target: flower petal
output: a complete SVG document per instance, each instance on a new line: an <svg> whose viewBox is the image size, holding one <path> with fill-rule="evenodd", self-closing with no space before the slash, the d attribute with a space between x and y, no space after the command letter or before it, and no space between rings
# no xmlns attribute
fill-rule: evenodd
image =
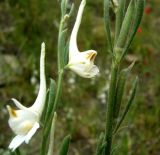
<svg viewBox="0 0 160 155"><path fill-rule="evenodd" d="M28 144L30 140L40 126L38 122L36 122L32 128L27 134L25 137L25 143Z"/></svg>
<svg viewBox="0 0 160 155"><path fill-rule="evenodd" d="M17 111L12 108L8 105L7 104L7 109L11 118L16 118L17 116Z"/></svg>
<svg viewBox="0 0 160 155"><path fill-rule="evenodd" d="M18 135L14 137L9 146L9 150L10 149L13 151L21 145L25 140L25 136L23 135Z"/></svg>
<svg viewBox="0 0 160 155"><path fill-rule="evenodd" d="M18 108L22 110L28 110L28 108L22 105L19 101L14 98L11 99Z"/></svg>
<svg viewBox="0 0 160 155"><path fill-rule="evenodd" d="M99 68L95 65L94 64L89 72L90 76L92 77L96 76L99 72Z"/></svg>

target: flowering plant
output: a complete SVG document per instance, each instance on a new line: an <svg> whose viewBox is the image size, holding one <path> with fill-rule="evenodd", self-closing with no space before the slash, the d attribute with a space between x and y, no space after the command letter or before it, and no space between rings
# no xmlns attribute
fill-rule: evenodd
<svg viewBox="0 0 160 155"><path fill-rule="evenodd" d="M59 27L57 57L58 55L58 76L57 83L51 78L48 94L47 93L45 69L45 45L43 42L41 46L40 69L40 86L37 98L34 104L28 108L24 106L18 101L16 99L12 99L15 104L20 110L15 110L8 105L7 108L10 116L9 121L9 126L16 135L8 147L13 151L16 151L17 149L23 142L28 143L42 123L42 135L41 155L53 155L54 136L57 114L56 112L61 94L64 71L68 68L80 76L86 78L90 78L95 77L99 72L99 68L93 63L97 54L96 50L89 50L81 52L79 51L77 43L77 37L84 9L86 4L86 0L81 1L74 26L70 36L69 44L67 40L68 28L68 19L72 16L74 4L68 9L69 0L61 0L61 19ZM111 77L109 85L108 101L106 107L106 124L104 133L101 132L97 145L96 155L109 155L113 152L112 143L113 135L117 132L132 104L135 97L137 86L138 78L136 77L133 83L130 96L122 115L120 116L119 112L121 108L121 104L124 102L123 99L124 90L127 77L135 62L133 62L129 67L122 69L121 65L126 55L136 33L140 23L143 14L144 4L144 0L130 0L129 4L124 0L104 0L104 17L106 32L108 43L108 53L112 56L111 73ZM69 149L69 145L71 138L70 134L63 139L63 141L59 153L61 155L67 155ZM116 17L115 28L115 35L112 36L110 24L111 23L110 16L110 10L112 7Z"/></svg>

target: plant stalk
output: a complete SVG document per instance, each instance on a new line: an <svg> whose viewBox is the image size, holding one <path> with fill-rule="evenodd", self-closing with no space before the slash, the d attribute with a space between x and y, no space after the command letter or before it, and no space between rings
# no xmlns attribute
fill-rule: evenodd
<svg viewBox="0 0 160 155"><path fill-rule="evenodd" d="M59 30L58 39L58 51L57 55L58 63L58 73L60 73L62 68L61 57L62 57L61 46L61 33L63 29L63 16L60 22Z"/></svg>
<svg viewBox="0 0 160 155"><path fill-rule="evenodd" d="M63 73L64 69L61 67L63 67L61 61L62 61L61 58L61 52L62 54L61 48L62 50L61 45L61 37L60 35L63 29L63 19L62 17L60 24L58 39L58 54L57 52L58 60L58 71L59 75L58 73L57 89L55 98L54 103L54 104L51 114L49 121L48 119L48 123L47 127L44 128L43 137L41 149L41 155L45 155L47 151L47 144L49 144L45 141L48 140L51 128L52 121L54 116L54 112L55 112L58 105L59 99L61 94L61 90L63 77Z"/></svg>
<svg viewBox="0 0 160 155"><path fill-rule="evenodd" d="M105 141L107 145L106 144L105 151L105 155L110 155L111 153L112 137L112 132L113 128L112 130L113 122L113 113L115 101L116 89L117 80L118 72L119 65L113 61L111 71L111 78L109 92L109 97L107 106L106 115L106 124L105 137Z"/></svg>

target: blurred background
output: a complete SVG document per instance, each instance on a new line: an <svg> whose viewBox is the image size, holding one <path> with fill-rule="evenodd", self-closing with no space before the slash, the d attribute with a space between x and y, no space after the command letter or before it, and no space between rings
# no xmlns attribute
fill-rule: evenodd
<svg viewBox="0 0 160 155"><path fill-rule="evenodd" d="M57 79L57 40L60 17L60 6L58 0L0 0L0 124L0 155L9 155L7 148L13 136L14 136L8 125L8 114L5 108L7 104L13 105L10 99L13 97L19 100L26 106L32 105L36 96L39 86L39 66L40 44L44 41L46 44L46 70L49 86L49 78ZM69 155L94 155L97 139L101 131L104 131L105 123L105 110L107 101L108 83L111 64L111 58L107 51L107 45L105 31L103 21L103 0L87 0L87 5L83 17L78 38L79 47L81 51L88 49L95 49L98 53L95 63L100 67L100 75L93 79L84 79L79 77L70 71L65 72L65 79L63 83L63 95L58 110L58 120L56 125L55 142L55 155L63 138L71 132L72 138ZM128 54L125 59L122 67L127 67L133 60L137 61L129 77L126 89L123 106L125 105L132 82L137 74L140 79L139 86L135 102L121 127L121 129L115 137L113 143L116 151L114 155L160 155L160 0L147 0L144 12L144 16ZM29 145L23 145L20 151L25 155L39 154L41 136L40 135L40 130L32 139ZM76 0L74 13L69 23L69 29L72 30L80 0ZM115 18L112 14L112 21L114 26ZM114 27L113 28L113 36L114 34Z"/></svg>

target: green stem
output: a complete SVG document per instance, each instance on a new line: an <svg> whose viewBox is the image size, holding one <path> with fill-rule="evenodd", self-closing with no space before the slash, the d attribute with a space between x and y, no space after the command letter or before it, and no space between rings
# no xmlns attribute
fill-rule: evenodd
<svg viewBox="0 0 160 155"><path fill-rule="evenodd" d="M58 39L58 55L57 53L58 59L58 74L59 72L58 76L57 89L55 98L54 103L54 105L51 113L50 118L48 121L48 125L44 128L43 135L41 150L41 155L45 155L47 151L47 146L48 144L46 140L48 140L51 128L52 121L54 116L54 112L55 112L58 105L59 100L61 93L62 81L63 77L63 73L64 69L63 68L63 64L61 58L62 60L62 47L61 42L62 36L61 38L61 33L63 29L63 16L60 23L60 25Z"/></svg>
<svg viewBox="0 0 160 155"><path fill-rule="evenodd" d="M53 116L54 114L54 113L57 107L58 103L61 93L62 84L63 76L63 68L59 73L58 79L57 90L57 91L54 103L53 112Z"/></svg>
<svg viewBox="0 0 160 155"><path fill-rule="evenodd" d="M64 52L64 48L66 47L61 47L65 45L63 44L62 43L63 38L62 38L61 34L64 28L65 19L66 21L64 14L63 16L63 12L62 15L60 23L58 38L58 76L57 89L55 98L54 102L54 106L52 111L52 115L50 116L52 116L51 121L52 121L54 114L55 111L57 107L59 99L61 94L61 90L63 77L64 67L63 65L64 61L62 57L63 56L62 53Z"/></svg>
<svg viewBox="0 0 160 155"><path fill-rule="evenodd" d="M45 155L47 151L47 144L48 144L46 140L48 140L50 132L52 121L54 116L54 112L56 111L57 106L59 102L59 100L61 93L62 82L63 76L63 71L62 69L59 73L58 77L58 81L56 95L54 103L54 105L49 121L48 119L48 124L46 128L45 126L43 137L41 151L41 155Z"/></svg>
<svg viewBox="0 0 160 155"><path fill-rule="evenodd" d="M116 89L117 80L118 70L119 67L118 64L113 62L112 65L111 74L111 78L109 92L109 98L107 106L106 119L106 124L105 137L105 141L107 145L106 144L105 151L105 155L110 155L111 151L112 139L112 134L113 118L113 113L115 101Z"/></svg>
<svg viewBox="0 0 160 155"><path fill-rule="evenodd" d="M58 59L57 57L58 61L58 72L60 72L62 67L62 63L61 58L62 58L61 45L61 33L63 29L63 18L62 16L60 23L59 29L58 40L58 55L57 53Z"/></svg>

